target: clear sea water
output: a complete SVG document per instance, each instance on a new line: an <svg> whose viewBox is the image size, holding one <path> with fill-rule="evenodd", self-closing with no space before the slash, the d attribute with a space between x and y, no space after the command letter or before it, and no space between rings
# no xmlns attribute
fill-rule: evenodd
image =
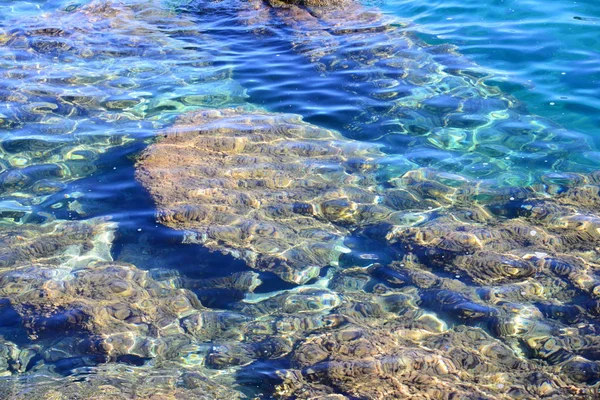
<svg viewBox="0 0 600 400"><path fill-rule="evenodd" d="M427 3L407 1L385 1L381 6L386 11L417 24L423 38L430 43L451 43L460 47L460 52L495 74L499 86L524 102L533 113L544 116L565 126L585 132L593 137L598 128L599 88L598 54L600 50L597 38L599 23L600 5L593 1L563 1L553 2L504 0L479 2L475 1L447 2L441 1Z"/></svg>
<svg viewBox="0 0 600 400"><path fill-rule="evenodd" d="M244 261L186 241L185 233L160 224L151 194L135 179L136 159L184 114L205 108L259 107L273 113L298 113L307 123L338 131L343 139L375 144L383 154L376 185L382 197L395 186L388 183L410 171L436 171L419 179L456 186L455 180L480 187L509 190L464 196L467 207L489 207L504 218L520 208L509 201L528 201L525 189L546 200L569 189L600 168L600 4L593 1L490 0L436 1L400 0L362 1L363 5L392 19L392 28L416 37L411 43L428 55L408 67L417 70L436 59L461 80L447 85L465 85L460 113L495 121L506 117L516 125L492 131L489 147L473 147L476 140L440 128L452 98L431 105L424 114L395 114L403 89L382 86L384 79L404 82L391 66L360 59L379 45L394 49L395 35L362 39L360 29L345 35L343 23L320 30L313 37L281 15L249 23L242 21L238 1L122 1L103 9L80 1L0 1L0 235L4 249L0 251L0 398L61 398L55 393L76 393L83 398L90 392L102 398L149 398L153 388L161 388L157 398L191 398L232 396L229 388L245 398L307 398L324 396L321 385L351 398L386 398L351 387L362 378L342 379L329 370L333 364L359 360L361 352L329 355L330 363L302 365L305 341L329 333L326 322L338 318L376 338L390 313L408 320L398 304L381 306L393 294L408 297L420 321L432 314L443 328L436 337L468 327L485 332L488 349L493 340L512 350L510 357L528 362L552 378L530 378L525 396L545 396L546 380L558 398L565 393L564 375L573 370L587 399L600 379L597 291L597 248L593 233L572 245L573 252L560 250L566 264L583 265L584 279L545 274L543 267L525 280L483 282L473 273L440 268L436 244L413 251L426 271L450 282L439 285L452 294L447 304L438 292L409 282L404 266L413 243L390 243L360 229L350 230L340 262L305 283L317 291L309 294L271 271L259 271L260 285L252 290L216 284L219 279L253 271ZM121 325L105 327L103 310L112 299L102 297L103 283L73 283L96 265L83 266L86 256L97 261L133 264L119 279L143 270L156 287L140 289L141 296L166 298L165 302L145 308L140 298L123 303L145 315ZM99 250L86 253L97 244L64 243L35 227L66 223L114 223L109 255ZM183 328L192 312L178 316L170 297L185 289L198 298L203 311L221 313L205 335L191 335ZM544 286L545 294L491 303L488 293L515 285L533 284ZM533 316L526 333L507 334L500 321L508 307ZM135 337L129 350L108 356L90 343L116 343L119 335ZM370 283L356 292L339 283L353 267L367 275ZM302 371L307 387L288 396L281 384L292 371ZM181 332L187 345L170 345L170 330L151 319L164 313ZM317 56L322 32L340 37L340 48L328 56ZM511 368L485 371L510 376L485 395L517 397L510 389ZM438 93L445 84L426 77L413 86ZM553 341L560 351L539 351L532 337ZM466 228L434 228L434 237L467 230L472 224L466 217ZM572 212L590 217L593 231L594 201ZM547 264L535 243L516 243ZM434 212L440 221L458 211L444 205ZM50 243L20 250L19 238ZM207 380L226 388L217 395L204 390ZM472 382L459 390L486 398ZM452 344L435 349L437 357L450 357ZM118 397L99 391L101 385L114 387ZM96 280L111 282L114 276L100 272ZM505 102L515 103L516 114L503 110ZM431 213L427 196L418 213ZM155 343L152 351L141 350L143 343ZM282 334L287 323L297 330ZM414 348L429 348L425 339ZM503 364L489 355L485 362ZM45 267L57 272L37 274ZM501 251L510 254L510 243Z"/></svg>

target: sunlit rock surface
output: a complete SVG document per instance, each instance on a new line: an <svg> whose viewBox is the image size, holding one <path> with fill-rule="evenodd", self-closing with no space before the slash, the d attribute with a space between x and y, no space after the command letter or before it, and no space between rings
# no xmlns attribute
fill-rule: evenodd
<svg viewBox="0 0 600 400"><path fill-rule="evenodd" d="M350 233L377 241L391 252L396 262L374 263L362 268L333 267L313 284L270 294L250 295L233 307L240 316L227 319L240 335L227 337L211 335L213 346L207 351L205 365L211 369L247 368L260 360L290 360L292 368L278 371L277 395L283 398L314 398L331 394L373 399L405 396L487 398L588 396L592 391L586 386L600 381L596 320L598 315L597 286L598 235L596 225L600 189L597 174L551 173L541 176L543 183L521 188L499 187L431 169L415 169L394 177L387 172L386 156L376 147L341 138L336 133L310 125L293 116L246 109L205 110L186 115L162 139L148 148L139 161L137 176L157 202L159 222L187 231L188 240L240 257L252 268L278 273L280 277L297 283L304 282L269 266L265 268L260 257L273 259L267 248L256 245L264 240L279 239L278 232L298 232L297 226L323 230L342 244ZM316 198L310 190L331 176L336 190L317 192L340 196L344 202ZM276 256L292 270L314 265L291 260L284 251ZM347 328L363 339L356 354L351 340L340 339ZM320 350L313 347L311 337L328 338ZM271 227L262 238L247 226ZM344 259L344 252L330 250L329 257ZM336 213L327 213L324 204L337 204ZM444 336L444 344L437 348L431 344ZM203 283L189 281L187 287L202 287ZM329 169L310 169L322 162ZM245 256L240 250L252 250L252 258ZM352 186L355 181L364 184L360 190ZM288 246L301 243L297 236ZM211 285L233 284L214 281ZM473 374L474 365L482 371Z"/></svg>
<svg viewBox="0 0 600 400"><path fill-rule="evenodd" d="M112 262L109 250L112 243L113 224L90 222L58 222L40 226L25 226L3 232L6 242L12 242L4 256L5 264L0 272L0 296L9 303L5 305L21 318L23 326L32 340L49 338L54 341L54 335L61 331L64 338L55 343L57 350L47 350L47 355L51 358L61 353L72 351L114 360L124 355L145 358L180 356L177 346L186 346L191 342L180 323L182 319L205 310L192 292L175 286L170 281L158 282L149 273L129 264Z"/></svg>
<svg viewBox="0 0 600 400"><path fill-rule="evenodd" d="M0 358L1 394L7 398L79 398L174 398L212 398L223 396L238 398L240 393L212 381L198 369L180 370L184 358L201 352L199 344L214 337L231 338L226 328L246 320L235 319L227 326L228 317L204 308L194 293L175 284L169 279L158 281L147 271L140 270L133 265L111 261L110 249L116 224L99 219L82 222L59 221L40 225L4 225L0 239L4 245L0 273L0 308L4 336L13 337L18 344L4 340L0 344ZM89 379L58 380L54 374L76 373L84 368L94 371ZM163 367L147 367L125 372L122 364L143 365L151 359ZM240 289L253 289L257 283L254 276L250 277L250 288L245 283L244 275L234 281ZM182 286L200 286L211 283L196 280Z"/></svg>
<svg viewBox="0 0 600 400"><path fill-rule="evenodd" d="M337 262L339 255L343 252L342 237L365 217L360 216L378 206L375 191L374 160L382 155L377 146L346 140L336 132L303 122L299 116L240 109L202 110L182 116L164 138L146 150L138 163L137 179L149 190L157 205L159 221L173 228L190 231L187 241L201 243L212 249L230 253L244 260L253 268L273 272L290 282L302 283L318 275L320 268ZM382 207L381 213L392 212Z"/></svg>
<svg viewBox="0 0 600 400"><path fill-rule="evenodd" d="M417 251L407 252L402 260L388 265L374 264L366 268L334 268L315 283L273 293L250 294L261 283L252 271L221 278L189 279L167 271L143 271L132 265L111 261L108 251L115 225L99 219L85 222L55 222L40 226L26 225L5 230L4 243L26 242L28 246L4 254L5 265L0 272L3 324L11 323L19 344L6 340L0 344L0 373L5 376L4 392L21 399L29 383L35 382L39 374L93 372L89 379L39 381L34 392L42 396L68 396L79 399L94 392L101 398L182 398L186 396L244 396L226 387L235 381L229 371L242 372L257 362L271 361L288 365L273 369L267 381L277 398L316 398L327 395L378 399L413 395L432 398L466 398L563 397L586 398L600 378L597 360L599 342L592 323L597 313L591 293L589 310L568 303L582 294L573 288L575 275L590 278L589 266L575 257L535 264L537 275L503 274L496 279L494 266L509 272L530 259L512 258L512 264L492 263L485 280L471 286L434 264L424 264ZM247 294L229 310L209 309L201 304L193 290L233 288ZM456 256L445 247L448 269L467 253ZM553 282L552 290L559 290L561 277L563 290L555 296L547 295L545 284Z"/></svg>
<svg viewBox="0 0 600 400"><path fill-rule="evenodd" d="M130 399L151 400L173 400L196 399L204 400L221 399L230 399L235 400L245 398L241 393L231 388L226 382L220 383L210 379L201 373L191 370L180 369L180 366L168 365L161 367L138 367L127 365L107 364L90 369L84 379L76 375L71 377L41 378L13 382L0 380L0 397L18 400L34 399L71 400L86 400L90 399L105 400L126 400Z"/></svg>

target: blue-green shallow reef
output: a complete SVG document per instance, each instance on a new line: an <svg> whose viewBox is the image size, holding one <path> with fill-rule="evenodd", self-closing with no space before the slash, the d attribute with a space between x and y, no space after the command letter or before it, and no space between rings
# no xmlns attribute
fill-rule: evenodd
<svg viewBox="0 0 600 400"><path fill-rule="evenodd" d="M123 75L136 83L113 92L103 80L75 84L76 92L99 89L116 99L85 102L80 111L127 140L112 143L110 151L98 151L89 173L64 179L61 188L42 194L28 192L25 184L7 192L0 258L2 305L1 396L9 398L352 398L591 398L598 380L597 298L598 176L593 165L575 157L595 151L593 140L532 114L509 93L486 83L495 76L463 58L454 48L430 46L405 25L350 1L345 9L311 8L316 1L304 0L291 7L283 2L193 2L179 7L178 13L157 3L19 4L21 14L6 23L10 68L37 56L35 65L69 66L69 62L93 75L108 68L118 81ZM11 126L5 132L49 138L36 130L41 120L21 118L22 104L8 98ZM79 113L62 115L56 87L44 96L43 115L77 121ZM87 127L84 123L55 150L58 158L38 163L59 163ZM398 68L398 58L409 63L391 87L408 86L404 102L384 83ZM152 136L161 136L138 159L136 176L149 192L136 185L130 156ZM506 152L487 154L471 139L487 135L492 147ZM457 118L473 122L447 135L439 132ZM242 263L184 242L196 243L240 257ZM217 69L216 85L190 82ZM29 146L14 146L10 157L31 158ZM10 163L10 170L25 174L31 164ZM49 79L24 76L47 91ZM140 76L123 68L128 65L143 65ZM202 101L187 103L189 93L202 93ZM385 68L376 63L391 55L397 59ZM19 92L20 81L10 81L9 91ZM245 104L243 87L248 88L249 101L264 108ZM453 91L438 82L443 79L454 82ZM479 106L465 112L472 97ZM142 89L144 102L131 99ZM151 102L162 104L153 112L147 110Z"/></svg>

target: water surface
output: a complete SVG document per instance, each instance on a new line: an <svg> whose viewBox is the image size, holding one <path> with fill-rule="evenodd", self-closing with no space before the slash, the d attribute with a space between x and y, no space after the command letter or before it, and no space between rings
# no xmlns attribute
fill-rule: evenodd
<svg viewBox="0 0 600 400"><path fill-rule="evenodd" d="M592 397L600 377L598 274L598 136L598 6L593 2L490 1L430 2L407 0L365 1L337 14L318 10L270 8L266 2L204 1L185 2L3 2L0 6L0 234L4 249L0 253L0 397L127 398L178 398L320 398L335 393L351 398L388 398L412 395L446 398ZM281 132L281 147L245 147L247 159L284 152L255 166L219 171L219 181L196 175L197 169L210 172L200 154L190 163L175 152L162 158L150 181L139 177L153 146L166 146L176 130L223 138L209 143L228 157L227 135L279 143L273 133ZM218 117L211 126L181 118L208 109L240 116L239 120ZM254 236L240 237L246 226L247 195L257 200ZM297 184L269 185L263 176L290 171ZM190 207L213 207L216 222L207 225ZM288 229L295 231L291 250L272 245ZM313 142L315 132L325 132L331 143ZM305 244L308 224L319 247ZM155 176L177 176L180 181L162 181Z"/></svg>

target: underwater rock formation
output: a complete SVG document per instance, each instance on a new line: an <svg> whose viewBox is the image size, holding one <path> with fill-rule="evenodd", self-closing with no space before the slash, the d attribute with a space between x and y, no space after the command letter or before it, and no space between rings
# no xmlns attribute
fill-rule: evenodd
<svg viewBox="0 0 600 400"><path fill-rule="evenodd" d="M232 398L240 398L239 393L220 384L203 374L200 365L181 369L187 359L192 361L202 357L201 344L216 337L225 340L240 339L233 329L249 320L231 313L209 310L202 306L195 294L181 286L200 287L207 285L233 286L242 291L252 290L259 282L254 273L243 273L229 279L197 280L174 279L165 274L140 270L133 265L111 261L110 249L116 224L100 219L84 221L57 221L41 225L29 224L1 224L0 241L2 245L0 273L0 308L2 333L17 338L20 345L4 340L0 341L0 375L6 380L0 384L0 397L21 398L32 395L32 389L18 379L12 380L13 375L27 376L31 383L47 375L50 382L39 382L34 391L41 398L86 398L92 393L98 398L178 398L189 396L196 398L227 395ZM55 374L74 374L74 379L58 383L51 380ZM84 380L75 378L81 369L92 369L94 373ZM148 359L155 361L153 366L142 366ZM131 364L126 374L121 363Z"/></svg>
<svg viewBox="0 0 600 400"><path fill-rule="evenodd" d="M163 139L149 147L139 159L136 177L150 192L157 205L159 221L167 226L188 231L187 242L201 243L211 249L230 253L257 269L273 272L289 282L303 283L317 276L321 267L337 263L338 255L347 250L342 245L342 238L368 214L370 209L377 207L377 197L371 187L375 184L373 161L381 155L378 147L342 138L338 133L303 122L299 116L238 109L199 111L181 116ZM382 215L387 216L392 211L381 209Z"/></svg>
<svg viewBox="0 0 600 400"><path fill-rule="evenodd" d="M21 227L10 232L6 231L7 240L20 243L10 246L3 257L4 264L0 274L0 300L9 302L7 306L20 320L16 322L26 329L31 340L42 340L48 344L42 356L49 362L56 362L68 354L72 357L93 357L97 360L113 361L126 356L135 359L170 359L184 357L187 348L199 337L209 338L211 334L210 324L213 314L204 308L193 292L173 285L171 280L156 281L149 272L141 270L130 264L111 262L109 253L112 225L106 223L96 224L92 221L84 223L54 223L42 226ZM59 341L52 339L58 331L62 335ZM195 319L193 330L189 324ZM201 329L203 335L194 334Z"/></svg>
<svg viewBox="0 0 600 400"><path fill-rule="evenodd" d="M351 232L362 229L366 235L390 242L430 241L428 256L446 251L463 252L489 251L492 241L502 252L537 243L536 252L551 248L564 252L576 250L577 241L594 242L595 217L579 215L585 210L573 208L578 203L592 212L596 207L597 174L548 174L541 177L546 183L522 188L494 187L489 181L475 182L460 175L437 172L431 169L415 169L396 175L387 170L387 158L377 146L342 138L338 133L303 122L298 116L245 109L201 110L182 116L164 138L146 150L138 161L137 178L150 192L158 207L158 220L167 226L187 231L186 242L201 243L211 249L233 254L254 268L275 273L289 282L302 283L316 276L320 267L337 264L340 254L349 251L342 246L343 239ZM524 217L505 220L495 210L513 210ZM520 276L527 277L537 272L533 265L523 264ZM525 220L534 222L542 218L552 223L536 230ZM569 228L588 225L584 238L581 229L571 234ZM543 199L549 194L554 195L553 200ZM469 264L461 269L473 270ZM503 254L504 260L514 256Z"/></svg>
<svg viewBox="0 0 600 400"><path fill-rule="evenodd" d="M51 379L40 377L35 377L25 382L0 381L0 397L8 399L23 400L51 399L56 400L126 400L130 399L149 400L167 400L196 399L200 400L229 399L235 400L247 397L231 387L230 382L220 382L194 370L181 369L179 365L165 365L161 367L139 367L128 365L107 364L92 368L93 373L85 373L85 379L78 375Z"/></svg>
<svg viewBox="0 0 600 400"><path fill-rule="evenodd" d="M435 334L426 332L407 338L405 331L391 326L383 329L367 329L357 326L348 326L343 329L330 333L311 335L296 348L292 357L293 369L279 372L283 380L276 390L277 398L297 398L306 399L338 394L339 398L355 398L376 399L409 397L449 399L453 398L482 399L514 398L518 396L571 396L577 393L542 371L532 363L519 359L510 350L478 329L471 328Z"/></svg>
<svg viewBox="0 0 600 400"><path fill-rule="evenodd" d="M187 41L176 42L159 27L164 19L177 18L144 2L131 6L97 2L64 13L60 28L38 25L0 35L13 60L44 57L95 63L91 69L110 66L108 76L72 77L74 91L64 94L6 87L22 100L10 99L9 138L2 143L7 168L0 176L6 196L59 191L71 178L63 178L62 149L80 158L69 142L87 118L92 118L99 133L108 121L121 129L150 120L152 128L164 126L158 115L184 112L164 137L145 151L137 164L137 177L157 203L159 223L186 232L186 241L237 256L254 269L273 273L299 286L270 282L275 292L253 293L261 283L258 272L246 270L190 278L162 265L161 248L139 255L138 242L128 243L125 256L132 261L152 259L149 271L132 262L113 261L110 253L114 224L103 220L51 222L43 225L0 223L0 398L239 398L255 396L303 399L382 398L593 398L600 380L598 253L600 190L598 173L551 173L514 176L514 162L537 167L548 157L564 158L561 152L587 148L577 137L536 117L528 116L505 95L482 84L479 77L449 63L461 61L449 50L425 46L377 13L366 12L353 1L273 0L245 2L260 16L282 22L296 34L295 46L326 73L351 70L359 97L370 99L366 111L379 113L382 103L394 108L383 114L397 118L389 132L359 116L354 122L365 132L370 125L388 147L347 139L337 132L303 122L299 116L246 108L205 109L237 102L227 71L206 64L211 55ZM390 262L344 247L354 238L371 240ZM20 136L22 125L39 122L40 133L62 136L56 143ZM155 65L117 63L133 55L179 61ZM186 18L168 23L183 35L197 34ZM392 154L398 136L412 138L405 155ZM115 34L105 47L93 36L108 29ZM134 92L154 89L157 84L166 95L158 99ZM351 44L363 40L370 51L353 53ZM103 143L117 146L124 143L112 136ZM468 155L453 159L447 151ZM431 155L426 146L444 150ZM193 261L183 268L202 268Z"/></svg>
<svg viewBox="0 0 600 400"><path fill-rule="evenodd" d="M268 4L274 7L288 7L293 6L316 7L320 7L343 6L347 6L352 4L352 0L267 0Z"/></svg>
<svg viewBox="0 0 600 400"><path fill-rule="evenodd" d="M306 267L333 265L316 283L272 294L252 295L229 306L235 313L222 320L225 325L234 326L239 335L224 337L220 328L210 337L214 345L206 352L206 366L213 369L248 368L259 360L292 359L293 368L282 372L277 392L282 398L309 398L338 394L369 399L426 394L432 397L502 398L536 396L588 396L591 392L587 386L600 382L598 330L598 207L600 203L598 174L551 173L541 176L542 183L525 187L496 187L484 180L476 187L464 176L419 168L395 175L387 173L386 158L378 147L342 138L338 134L301 121L297 116L241 108L199 111L182 116L166 136L148 148L138 162L137 178L150 192L158 206L158 220L168 226L187 231L186 240L241 257L252 268L274 272L287 281L303 283L317 274L306 275ZM376 241L394 256L391 263L349 268L334 263L343 253L337 248L350 234ZM347 353L347 343L329 338L321 350L304 350L303 343L313 337L328 337L346 329L356 330L369 339L383 336L381 345L367 348L371 364L361 354ZM187 281L185 288L234 288L242 273L227 279ZM305 257L294 259L290 250L311 252L314 244L325 247L326 258ZM476 348L467 347L463 329L477 329L483 344ZM252 292L254 279L248 274L243 280L243 291ZM436 349L430 344L446 333L446 345ZM471 360L490 375L473 374ZM317 233L311 242L301 229ZM319 361L298 361L322 353ZM398 337L389 336L391 328L401 331ZM449 350L461 338L460 350ZM436 381L431 393L427 384ZM381 386L368 384L381 379Z"/></svg>
<svg viewBox="0 0 600 400"><path fill-rule="evenodd" d="M423 220L411 226L395 226L387 235L387 239L398 251L399 261L387 266L373 268L376 277L392 287L417 286L421 291L421 305L444 315L446 320L469 324L485 323L492 334L518 351L565 370L582 369L573 379L582 382L599 382L595 372L599 358L597 341L598 305L598 234L597 225L600 187L597 182L597 173L586 175L552 173L545 177L546 184L537 190L553 194L523 199L513 198L505 204L493 204L482 208L481 219L465 219L465 210L450 207L442 213L427 213ZM456 280L447 278L455 275Z"/></svg>
<svg viewBox="0 0 600 400"><path fill-rule="evenodd" d="M595 335L592 326L575 328L555 321L561 311L556 310L556 316L526 314L527 300L542 307L531 298L522 302L521 308L507 296L498 302L480 295L481 291L455 279L439 276L418 265L406 261L389 266L374 266L366 270L354 268L336 271L329 281L329 287L343 294L342 301L320 320L337 322L317 325L296 325L297 333L291 335L283 329L268 331L272 338L282 335L295 340L289 368L277 370L280 381L274 381L276 398L361 398L376 399L409 397L450 399L455 397L480 399L513 398L590 398L596 388L586 386L596 384L600 378L597 361L588 359L595 351ZM499 321L509 315L515 330L498 334ZM538 357L542 362L525 355L523 349L561 356ZM526 297L527 286L523 285L517 294ZM575 354L568 357L565 348ZM261 326L266 327L263 316Z"/></svg>
<svg viewBox="0 0 600 400"><path fill-rule="evenodd" d="M35 265L45 265L51 268L74 268L88 263L92 261L104 261L110 259L110 252L115 224L101 219L96 219L83 222L59 221L52 222L41 225L35 224L28 224L18 225L6 223L0 224L0 272L9 273L21 267ZM11 291L5 283L0 290ZM22 290L28 290L24 287L14 290L18 293Z"/></svg>
<svg viewBox="0 0 600 400"><path fill-rule="evenodd" d="M29 364L36 354L32 349L19 347L16 343L11 342L4 339L0 339L0 377L7 377L13 374L17 374L25 372ZM1 397L1 390L0 395Z"/></svg>
<svg viewBox="0 0 600 400"><path fill-rule="evenodd" d="M30 336L35 337L54 333L59 330L66 334L85 333L90 352L113 359L126 355L144 358L169 357L169 353L179 356L178 347L188 345L190 341L184 334L179 320L201 311L203 307L193 293L151 280L146 271L141 271L130 265L114 263L92 263L83 268L75 270L61 280L57 279L44 281L38 277L38 286L23 294L15 294L8 297L17 312L22 315ZM47 269L38 266L35 271L41 275L50 273ZM32 282L37 277L30 273Z"/></svg>
<svg viewBox="0 0 600 400"><path fill-rule="evenodd" d="M458 395L466 398L563 397L585 398L591 393L588 385L600 382L599 346L590 317L597 307L585 312L568 304L572 296L581 296L568 286L556 297L546 290L546 281L578 275L574 256L536 266L542 273L528 278L489 280L474 286L444 275L434 264L423 264L417 252L406 255L403 260L387 265L375 264L367 268L333 268L315 284L273 293L249 295L259 282L255 273L248 271L221 278L187 279L172 271L143 271L130 264L112 262L107 252L115 225L99 219L82 222L55 222L43 225L10 226L2 240L7 244L0 273L3 324L11 311L16 325L23 327L29 336L28 345L0 344L0 364L8 374L27 374L47 368L53 373L74 374L81 370L93 371L86 380L76 379L38 386L39 394L71 393L74 397L95 391L106 398L153 398L150 390L158 390L162 398L209 395L242 396L218 379L234 379L227 371L242 371L257 362L289 360L291 366L277 369L268 381L278 398L312 398L328 395L379 399L412 395L446 399ZM207 309L192 291L208 288L240 290L247 296L228 310ZM0 389L18 399L26 388L17 380ZM455 256L446 248L449 266L465 252Z"/></svg>

